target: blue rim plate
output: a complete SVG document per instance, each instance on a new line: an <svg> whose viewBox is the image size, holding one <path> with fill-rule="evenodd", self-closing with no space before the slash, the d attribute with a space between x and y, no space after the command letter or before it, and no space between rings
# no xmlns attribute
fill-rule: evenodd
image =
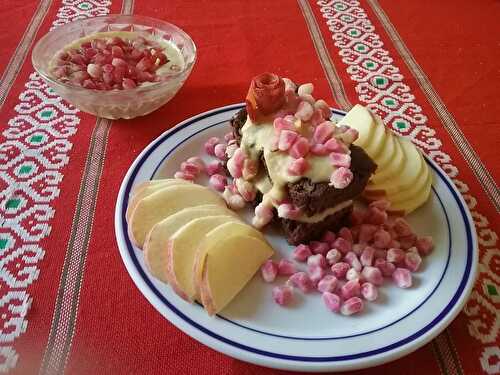
<svg viewBox="0 0 500 375"><path fill-rule="evenodd" d="M475 279L477 264L477 241L472 218L464 201L446 174L430 159L426 160L433 174L433 184L430 200L407 218L419 235L433 235L436 250L424 260L422 270L414 276L414 287L403 291L387 281L380 291L380 297L376 302L367 304L363 313L357 316L347 317L328 312L317 295L297 295L297 303L292 308L281 308L272 301L270 294L272 286L255 277L228 307L215 317L208 317L199 305L187 303L175 295L168 286L153 278L145 267L142 252L132 245L128 236L125 215L129 194L134 184L154 178L171 176L183 160L199 153L205 140L212 136L221 136L229 130L228 120L243 104L235 104L206 112L188 119L160 136L144 149L131 166L121 185L115 211L115 230L120 254L133 281L149 302L168 320L190 336L213 349L242 360L269 367L299 371L341 371L370 367L396 359L421 347L445 329L460 311L472 288ZM279 255L285 258L291 249L277 231L270 229L264 233ZM334 109L334 117L339 120L345 113ZM242 215L248 219L249 211Z"/></svg>

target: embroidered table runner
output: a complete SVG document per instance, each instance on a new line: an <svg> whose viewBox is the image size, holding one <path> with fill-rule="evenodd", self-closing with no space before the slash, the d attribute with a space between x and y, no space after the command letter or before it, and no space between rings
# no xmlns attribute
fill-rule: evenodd
<svg viewBox="0 0 500 375"><path fill-rule="evenodd" d="M498 150L500 136L499 3L493 0L479 2L455 1L336 0L216 1L53 0L25 1L4 0L1 4L0 53L0 371L21 374L95 374L104 373L137 374L271 374L286 373L245 363L209 349L181 332L158 314L134 286L118 254L113 225L115 201L121 181L134 158L152 139L184 119L212 108L242 101L251 77L263 71L272 71L300 82L314 82L316 95L345 110L358 102L371 108L396 132L409 137L446 171L463 195L475 221L480 249L478 280L470 298L459 317L431 343L399 360L368 371L383 374L421 373L468 374L500 372L499 323L500 268L498 244L500 197L497 183L500 178ZM34 71L30 61L33 44L48 31L73 20L119 12L145 15L173 22L191 35L198 47L198 60L188 81L172 101L149 116L128 121L108 121L80 112L57 96Z"/></svg>

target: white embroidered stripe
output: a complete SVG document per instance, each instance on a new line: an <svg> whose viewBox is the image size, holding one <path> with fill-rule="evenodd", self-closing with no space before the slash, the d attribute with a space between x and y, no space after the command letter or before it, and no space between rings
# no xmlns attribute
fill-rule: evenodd
<svg viewBox="0 0 500 375"><path fill-rule="evenodd" d="M20 101L14 108L16 113L2 133L4 138L0 145L0 181L5 188L0 193L0 256L1 262L0 277L7 286L0 294L0 308L7 312L0 317L0 372L8 372L16 366L19 356L15 349L15 341L28 327L27 311L32 299L27 289L38 278L39 272L38 264L43 257L44 251L40 246L40 241L47 238L51 232L51 221L55 213L51 204L59 195L59 185L63 177L59 170L69 163L69 152L72 147L71 136L75 134L80 121L75 108L62 101L43 81L37 74L32 73L19 97ZM56 27L74 20L109 13L110 0L63 0L51 27Z"/></svg>
<svg viewBox="0 0 500 375"><path fill-rule="evenodd" d="M352 80L356 82L356 90L359 96L359 100L376 112L395 130L410 138L433 158L453 180L467 204L475 221L480 249L480 276L491 279L492 271L489 264L495 265L493 258L500 256L500 252L497 247L498 237L495 231L490 228L487 218L476 210L477 200L469 192L469 188L466 183L458 179L458 168L453 164L450 156L441 150L442 142L435 137L435 130L427 126L427 118L422 112L422 108L416 103L409 86L404 83L404 78L397 67L393 64L393 60L387 50L383 49L383 43L359 1L329 0L331 1L316 1L321 13L332 35L335 44L339 49L339 54L342 60L347 66L347 72ZM498 320L488 319L476 306L480 306L489 310L488 306L494 306L493 296L479 286L474 290L464 311L468 317L469 333L483 344L495 343L498 332ZM498 276L491 285L498 287ZM485 328L478 331L477 326Z"/></svg>

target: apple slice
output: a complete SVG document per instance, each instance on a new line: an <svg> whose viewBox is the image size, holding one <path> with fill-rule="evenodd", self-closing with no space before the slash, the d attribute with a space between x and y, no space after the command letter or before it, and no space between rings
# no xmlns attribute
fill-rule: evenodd
<svg viewBox="0 0 500 375"><path fill-rule="evenodd" d="M268 243L260 239L249 236L232 236L226 238L222 241L214 244L208 249L204 259L203 270L200 288L202 302L209 315L213 315L217 313L227 306L252 278L262 264L273 254L273 250Z"/></svg>
<svg viewBox="0 0 500 375"><path fill-rule="evenodd" d="M432 175L430 175L430 183L426 184L424 188L415 196L410 199L401 201L400 202L396 202L389 207L388 210L389 213L397 215L408 215L416 209L424 204L428 200L430 193L432 185Z"/></svg>
<svg viewBox="0 0 500 375"><path fill-rule="evenodd" d="M140 200L132 212L128 225L129 233L131 240L137 247L142 248L147 234L155 224L167 217L185 208L195 206L210 204L214 204L226 207L225 203L221 196L210 189L197 184L189 184L185 185L176 185L163 188Z"/></svg>
<svg viewBox="0 0 500 375"><path fill-rule="evenodd" d="M252 226L239 222L228 222L217 227L208 232L197 248L196 251L193 264L192 273L193 283L195 292L194 299L200 300L200 287L202 275L204 260L207 250L217 243L224 241L225 238L235 235L242 236L251 236L265 241L263 234Z"/></svg>
<svg viewBox="0 0 500 375"><path fill-rule="evenodd" d="M155 224L147 236L144 245L144 256L145 262L152 275L164 282L168 282L166 273L167 261L167 242L174 233L183 226L191 221L201 217L222 215L237 216L234 212L224 207L217 205L202 205L200 206L188 207L170 216Z"/></svg>
<svg viewBox="0 0 500 375"><path fill-rule="evenodd" d="M406 162L406 155L403 151L401 144L398 140L398 136L394 135L390 130L386 130L391 132L390 142L388 141L386 151L385 149L377 161L377 169L370 179L371 182L375 184L394 178L400 173Z"/></svg>
<svg viewBox="0 0 500 375"><path fill-rule="evenodd" d="M397 138L397 141L401 144L403 151L406 155L406 164L402 166L400 173L395 176L394 178L385 180L380 183L374 183L367 186L365 190L368 192L383 190L389 196L402 191L410 189L425 173L425 168L427 168L417 148L410 141L403 138Z"/></svg>
<svg viewBox="0 0 500 375"><path fill-rule="evenodd" d="M357 104L339 121L338 126L345 125L349 126L359 131L359 138L353 143L355 144L363 148L364 148L371 143L373 134L375 130L376 123L375 125L374 119L370 111L366 108L361 105Z"/></svg>
<svg viewBox="0 0 500 375"><path fill-rule="evenodd" d="M196 249L201 241L209 231L218 226L228 222L238 220L233 216L208 216L195 219L183 226L172 235L166 244L167 260L166 274L168 283L172 286L173 290L181 297L188 301L192 301L195 292L193 282L192 272Z"/></svg>
<svg viewBox="0 0 500 375"><path fill-rule="evenodd" d="M126 217L127 221L129 220L132 212L135 208L140 200L148 196L157 191L166 187L178 185L194 184L185 180L177 179L164 179L160 180L156 180L146 181L136 186L130 196L128 204L126 213Z"/></svg>

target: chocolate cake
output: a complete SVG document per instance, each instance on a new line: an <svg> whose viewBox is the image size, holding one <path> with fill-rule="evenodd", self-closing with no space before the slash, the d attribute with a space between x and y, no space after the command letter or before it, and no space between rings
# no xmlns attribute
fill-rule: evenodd
<svg viewBox="0 0 500 375"><path fill-rule="evenodd" d="M376 169L376 165L363 149L351 144L351 167L354 177L352 182L345 189L338 189L325 182L314 183L309 179L303 178L296 182L287 184L288 194L292 203L308 215L314 215L343 202L355 199L362 193L370 177ZM345 225L346 219L352 210L352 204L327 217L320 221L313 223L302 222L275 216L275 221L281 225L289 243L296 245L318 239L328 230L335 231ZM247 119L247 113L245 107L234 115L230 121L234 136L239 146L242 137L241 130ZM254 207L262 201L262 194L258 193L252 203ZM269 178L264 159L261 156L261 161Z"/></svg>

